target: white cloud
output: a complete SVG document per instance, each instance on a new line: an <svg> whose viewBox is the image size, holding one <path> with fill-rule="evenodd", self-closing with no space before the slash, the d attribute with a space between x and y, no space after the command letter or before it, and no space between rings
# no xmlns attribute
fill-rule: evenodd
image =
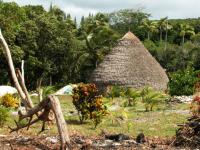
<svg viewBox="0 0 200 150"><path fill-rule="evenodd" d="M6 1L14 1L18 3L20 5L25 5L29 4L34 5L38 4L43 5L47 10L49 7L51 2L59 7L67 13L70 13L73 17L77 16L79 18L83 15L87 15L90 13L95 13L100 11L104 12L108 12L121 9L128 8L135 8L133 9L141 8L145 8L144 10L152 15L153 18L159 18L167 16L170 18L188 18L199 17L200 15L200 0L3 0Z"/></svg>

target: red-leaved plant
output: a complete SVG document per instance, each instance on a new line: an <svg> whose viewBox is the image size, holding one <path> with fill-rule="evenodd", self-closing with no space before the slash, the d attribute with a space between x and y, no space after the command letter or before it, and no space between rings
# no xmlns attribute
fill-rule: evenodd
<svg viewBox="0 0 200 150"><path fill-rule="evenodd" d="M83 123L84 120L91 119L96 127L99 123L101 123L103 116L107 115L108 114L107 107L103 104L102 97L101 95L98 95L98 91L96 85L94 84L80 84L75 88L73 90L73 103L78 112L79 118L81 123Z"/></svg>
<svg viewBox="0 0 200 150"><path fill-rule="evenodd" d="M200 115L200 96L196 95L195 97L194 95L193 101L192 101L190 109L193 114L193 115L198 116L196 115Z"/></svg>

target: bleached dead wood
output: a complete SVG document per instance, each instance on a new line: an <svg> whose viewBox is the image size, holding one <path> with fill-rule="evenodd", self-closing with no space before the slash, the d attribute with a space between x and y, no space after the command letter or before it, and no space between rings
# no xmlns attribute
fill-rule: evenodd
<svg viewBox="0 0 200 150"><path fill-rule="evenodd" d="M61 108L60 103L57 97L51 95L41 101L35 108L28 93L28 91L22 78L21 72L19 70L15 70L13 62L11 55L10 50L0 30L0 44L2 45L5 56L8 62L8 63L15 86L25 106L27 111L23 115L22 112L19 112L19 122L16 121L15 122L16 126L17 127L13 128L10 127L12 133L13 132L25 128L29 129L29 127L39 121L43 121L42 126L41 132L45 130L45 123L48 121L52 121L51 112L53 111L54 115L55 115L58 131L60 136L61 144L61 150L65 150L69 148L70 141L66 124ZM22 125L19 123L20 121L24 119L28 119L29 117L29 119L28 123ZM16 74L17 71L17 76Z"/></svg>
<svg viewBox="0 0 200 150"><path fill-rule="evenodd" d="M32 101L31 101L27 99L26 101L26 96L23 91L19 83L16 75L14 66L10 51L8 46L2 34L1 29L0 31L0 42L2 46L5 56L8 62L8 64L11 74L13 81L18 92L26 108L32 108L33 106L33 105Z"/></svg>

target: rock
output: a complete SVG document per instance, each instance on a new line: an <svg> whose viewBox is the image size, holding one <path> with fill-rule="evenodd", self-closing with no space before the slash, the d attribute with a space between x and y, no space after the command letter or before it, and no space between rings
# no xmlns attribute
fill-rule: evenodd
<svg viewBox="0 0 200 150"><path fill-rule="evenodd" d="M105 140L105 143L108 144L112 144L113 142L113 140Z"/></svg>
<svg viewBox="0 0 200 150"><path fill-rule="evenodd" d="M122 134L118 134L114 135L106 135L105 138L108 139L115 141L119 141L128 140L131 138L129 136Z"/></svg>
<svg viewBox="0 0 200 150"><path fill-rule="evenodd" d="M20 142L24 142L22 143L27 142L32 139L28 137L23 137L21 136L17 138L16 141Z"/></svg>
<svg viewBox="0 0 200 150"><path fill-rule="evenodd" d="M45 139L53 144L57 143L58 141L59 140L55 137L48 137Z"/></svg>
<svg viewBox="0 0 200 150"><path fill-rule="evenodd" d="M110 111L116 111L120 109L121 107L119 105L115 104L116 105L113 105L107 109Z"/></svg>
<svg viewBox="0 0 200 150"><path fill-rule="evenodd" d="M170 98L170 102L183 103L188 103L192 102L193 98L193 96L186 96L182 95L184 96L174 96Z"/></svg>
<svg viewBox="0 0 200 150"><path fill-rule="evenodd" d="M142 133L141 133L137 135L136 142L138 143L142 143L146 142L145 137L146 136Z"/></svg>
<svg viewBox="0 0 200 150"><path fill-rule="evenodd" d="M114 146L121 146L122 144L115 142L111 145Z"/></svg>

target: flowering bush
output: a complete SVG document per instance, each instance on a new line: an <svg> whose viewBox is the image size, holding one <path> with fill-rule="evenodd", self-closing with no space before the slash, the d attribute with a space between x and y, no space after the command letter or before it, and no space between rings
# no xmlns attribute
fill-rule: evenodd
<svg viewBox="0 0 200 150"><path fill-rule="evenodd" d="M0 98L0 104L4 106L5 107L9 108L9 107L13 108L17 108L19 105L19 99L15 98L14 96L10 94L7 94L3 96Z"/></svg>
<svg viewBox="0 0 200 150"><path fill-rule="evenodd" d="M108 112L106 107L103 103L102 98L102 96L97 94L98 91L95 84L80 84L75 88L73 90L73 103L77 110L79 115L80 122L83 123L84 120L90 119L94 122L95 128L102 120L103 116L104 116L109 113Z"/></svg>

